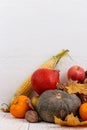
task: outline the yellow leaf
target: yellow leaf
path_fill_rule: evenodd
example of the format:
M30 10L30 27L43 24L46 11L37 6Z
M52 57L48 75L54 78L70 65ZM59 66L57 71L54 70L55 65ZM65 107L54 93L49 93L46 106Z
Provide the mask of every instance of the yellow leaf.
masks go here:
M70 94L73 93L78 93L82 94L87 95L87 84L73 83L72 83L67 86L64 87L68 90L66 91Z
M55 125L56 124L58 124L62 126L75 126L73 127L78 126L83 126L87 125L87 121L82 121L81 123L78 117L73 115L73 113L72 113L68 115L67 115L66 119L64 121L59 118L58 119L55 115L54 118Z

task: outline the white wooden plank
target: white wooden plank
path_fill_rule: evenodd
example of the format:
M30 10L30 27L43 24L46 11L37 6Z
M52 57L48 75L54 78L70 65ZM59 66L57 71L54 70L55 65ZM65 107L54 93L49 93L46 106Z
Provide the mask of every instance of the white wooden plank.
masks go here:
M0 112L0 130L37 130L35 129L40 130L55 130L53 129L58 130L83 130L81 129L86 130L87 128L87 127L64 127L56 124L43 122L35 123L30 123L28 122L24 119L18 119L13 117L10 113L6 113Z
M61 126L56 124L41 122L43 123L30 123L29 130L37 130L35 129L40 130L87 130L87 127L82 127L84 126L78 127L73 127Z
M28 130L29 124L25 119L18 119L13 117L10 113L7 113L3 116L5 117L1 119L0 124L0 130ZM1 112L0 114L1 116Z
M79 126L81 127L70 127L70 130L87 130L87 127Z
M30 123L30 125L29 130L37 130L35 129L40 130L55 130L53 129L58 130L62 130L62 127L63 129L63 130L67 130L65 129L70 130L66 128L59 126L61 125L57 125L52 123L41 122L39 123Z

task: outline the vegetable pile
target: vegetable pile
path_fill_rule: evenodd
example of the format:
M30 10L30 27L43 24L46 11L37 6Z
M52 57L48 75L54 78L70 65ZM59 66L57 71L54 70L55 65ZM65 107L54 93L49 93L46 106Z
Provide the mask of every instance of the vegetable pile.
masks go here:
M38 122L44 121L47 122L54 123L62 125L71 126L80 126L87 125L87 72L82 66L78 65L74 65L69 67L67 71L67 81L65 82L61 82L60 77L61 76L60 71L62 70L56 70L55 68L56 66L59 62L61 58L62 58L67 55L69 51L67 50L63 50L55 56L54 56L46 61L42 66L35 70L32 74L17 90L14 94L11 101L6 109L2 109L4 110L2 111L9 112L16 118L24 118L28 121L33 123ZM33 92L37 93L31 97L31 93Z

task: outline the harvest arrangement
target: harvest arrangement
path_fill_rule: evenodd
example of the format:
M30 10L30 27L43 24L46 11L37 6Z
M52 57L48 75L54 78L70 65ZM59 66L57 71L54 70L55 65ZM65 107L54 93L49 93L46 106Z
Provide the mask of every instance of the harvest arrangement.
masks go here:
M62 70L55 69L56 65L60 62L61 59L69 53L69 50L62 50L61 52L49 59L42 65L31 74L26 80L17 90L14 94L10 103L8 104L6 109L1 109L5 112L9 112L16 118L24 118L28 121L33 123L38 122L44 121L46 122L55 123L60 125L73 126L80 126L87 125L87 72L82 66L78 65L74 65L69 67L67 71L67 81L65 82L61 82L60 77L60 71ZM36 94L31 97L31 93L35 93Z

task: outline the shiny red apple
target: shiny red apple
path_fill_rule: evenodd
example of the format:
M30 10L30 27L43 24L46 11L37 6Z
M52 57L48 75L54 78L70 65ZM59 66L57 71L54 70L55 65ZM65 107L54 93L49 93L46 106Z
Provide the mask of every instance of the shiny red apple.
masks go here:
M68 70L67 73L68 79L71 79L75 81L76 79L78 82L82 82L84 80L85 76L85 71L83 67L77 65L73 65L75 66L71 66Z

